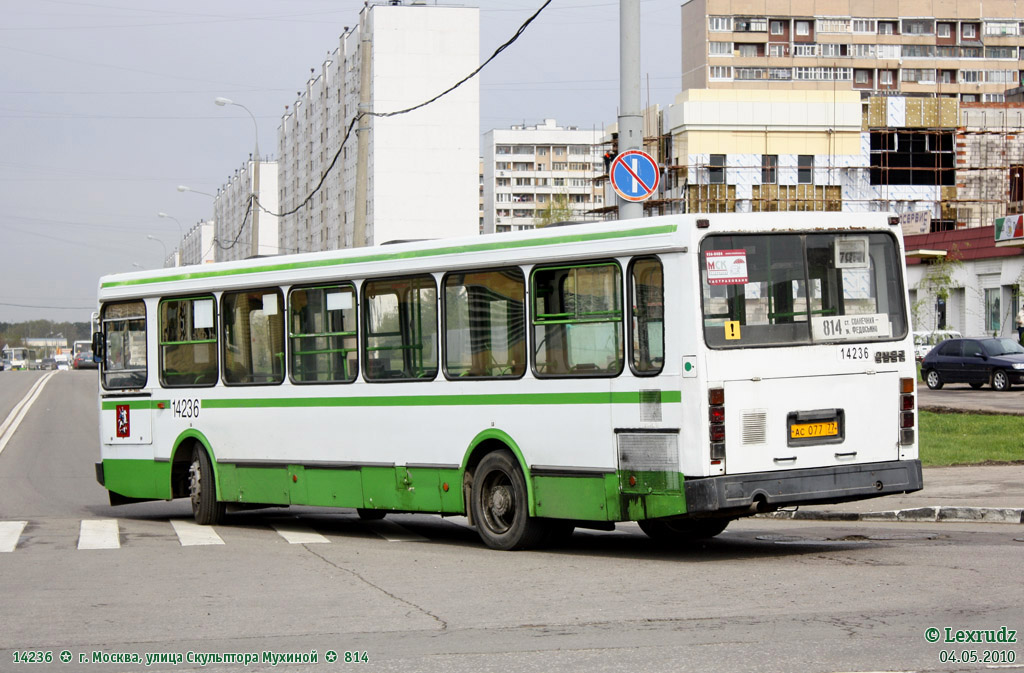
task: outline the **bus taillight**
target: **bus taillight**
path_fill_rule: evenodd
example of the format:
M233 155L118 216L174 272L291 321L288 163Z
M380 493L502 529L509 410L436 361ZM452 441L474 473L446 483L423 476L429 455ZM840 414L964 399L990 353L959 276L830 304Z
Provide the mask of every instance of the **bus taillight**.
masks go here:
M725 421L724 404L725 400L723 388L711 388L709 392L709 422L710 454L713 462L725 460Z
M915 413L914 415L915 401L914 391L915 389L915 380L912 378L900 378L900 428L901 432L900 436L902 445L906 445L913 444L915 437Z

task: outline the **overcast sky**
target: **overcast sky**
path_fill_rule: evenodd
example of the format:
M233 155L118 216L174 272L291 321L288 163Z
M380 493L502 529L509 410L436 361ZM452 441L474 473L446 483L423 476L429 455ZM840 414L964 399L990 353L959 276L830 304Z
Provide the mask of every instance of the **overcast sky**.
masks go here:
M83 321L94 311L98 278L103 274L157 267L179 240L179 225L156 215L161 211L173 216L186 228L213 215L211 198L177 191L177 184L213 194L247 158L253 144L252 122L241 108L215 107L212 99L222 95L246 106L257 116L261 152L276 153L278 126L286 105L291 105L308 77L336 47L344 27L357 24L361 0L0 0L0 207L0 322L40 319ZM555 0L521 38L480 74L480 131L554 118L561 124L596 129L616 120L618 100L618 0ZM680 84L680 0L641 0L645 103L671 104ZM513 32L544 0L479 0L480 26L481 62Z

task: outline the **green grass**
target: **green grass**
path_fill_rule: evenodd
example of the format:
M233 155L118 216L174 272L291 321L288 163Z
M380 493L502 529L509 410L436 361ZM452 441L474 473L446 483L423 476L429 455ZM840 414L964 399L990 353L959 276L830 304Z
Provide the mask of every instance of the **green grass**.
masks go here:
M950 413L939 413L920 411L919 416L919 447L922 464L926 466L943 466L1016 461L1024 461L1024 416Z

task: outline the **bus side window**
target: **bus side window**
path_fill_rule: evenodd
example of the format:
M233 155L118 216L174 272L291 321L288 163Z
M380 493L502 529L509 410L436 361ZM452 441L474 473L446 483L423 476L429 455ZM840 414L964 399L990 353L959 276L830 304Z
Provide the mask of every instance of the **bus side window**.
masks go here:
M161 383L166 387L212 386L216 384L218 367L215 299L211 296L192 298L166 299L161 301L159 311Z
M289 332L292 381L296 383L316 383L351 382L355 380L357 371L357 315L355 301L355 290L350 284L294 289L289 294Z
M633 261L630 270L630 298L632 310L631 331L632 348L631 367L638 375L652 375L660 372L664 364L664 288L662 267L658 258L642 258Z
M102 365L102 381L105 389L132 389L145 387L148 377L146 335L146 307L143 301L130 302L105 305L102 310L101 321L104 343L104 357Z
M229 384L278 384L284 381L284 329L283 306L280 289L275 288L233 292L225 292L222 299L223 311L222 319L224 370L224 383Z
M609 262L567 266L537 267L532 274L533 301L534 365L537 376L616 376L623 370L623 321L621 287L621 272L617 264Z
M363 285L364 321L364 376L367 381L404 380L428 381L435 378L438 366L437 345L437 290L432 276L424 275L403 278L368 281Z
M525 322L525 285L522 273L518 268L448 274L444 279L445 296L445 373L450 378L519 378L525 373L526 363Z

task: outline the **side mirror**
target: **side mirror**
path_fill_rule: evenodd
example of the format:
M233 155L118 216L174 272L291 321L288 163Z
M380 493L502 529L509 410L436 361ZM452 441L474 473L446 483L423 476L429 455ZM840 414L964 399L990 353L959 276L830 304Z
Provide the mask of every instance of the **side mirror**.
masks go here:
M103 362L104 356L104 346L105 346L102 332L97 331L92 334L92 349L94 362L99 363Z

